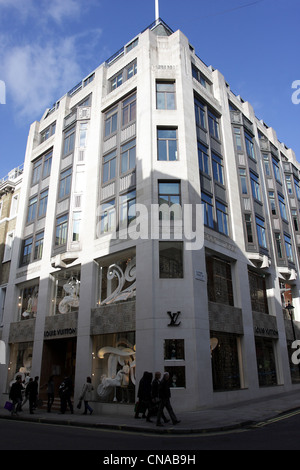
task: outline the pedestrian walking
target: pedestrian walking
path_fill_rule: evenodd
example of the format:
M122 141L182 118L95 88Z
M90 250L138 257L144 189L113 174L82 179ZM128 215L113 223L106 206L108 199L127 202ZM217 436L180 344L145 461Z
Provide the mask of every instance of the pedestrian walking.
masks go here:
M142 413L142 417L145 418L149 422L151 422L150 417L152 404L151 399L151 386L153 374L149 372L145 371L142 378L139 383L138 395L139 402L138 402L135 414L135 418L138 419L140 418L139 414ZM146 417L146 415L148 409L148 413Z
M166 408L174 425L180 423L180 422L177 418L174 412L170 402L171 395L170 386L170 378L169 373L166 372L164 375L159 387L159 397L161 401L160 402L157 416L157 420L156 425L159 426L164 426L161 422L162 415L164 408Z
M87 413L87 411L89 411L91 416L92 412L93 414L93 409L90 407L89 402L92 398L92 393L94 389L93 385L92 384L91 377L87 377L86 382L83 387L81 397L80 395L80 400L83 400L84 402L85 409L83 413L85 416Z
M17 375L16 380L13 384L12 384L9 395L9 399L13 402L13 407L11 412L12 416L14 413L17 417L18 415L18 411L22 410L21 409L22 403L22 390L23 392L22 377Z
M159 390L161 382L161 374L159 371L155 373L155 376L151 386L151 395L152 403L151 416L157 416L161 400L159 396ZM161 413L162 420L163 418L164 423L168 423L170 421L166 417L163 411Z
M32 410L36 409L37 405L38 389L38 383L39 377L37 376L36 375L35 379L29 382L26 388L26 395L28 396L29 402L29 406L30 414L34 414L34 411Z
M54 375L50 376L47 385L47 394L48 398L47 407L47 412L50 413L54 400Z
M64 381L62 383L59 388L59 393L61 401L61 414L65 414L67 407L68 404L72 415L73 413L73 405L71 400L72 392L72 382L70 377L65 377Z

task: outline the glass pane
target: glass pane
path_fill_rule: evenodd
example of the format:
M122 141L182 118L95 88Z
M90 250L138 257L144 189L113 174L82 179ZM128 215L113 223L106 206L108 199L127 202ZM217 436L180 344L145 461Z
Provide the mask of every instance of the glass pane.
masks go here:
M162 161L166 161L167 159L167 150L166 141L159 141L158 144L158 160Z
M169 141L169 160L172 161L177 160L177 141Z

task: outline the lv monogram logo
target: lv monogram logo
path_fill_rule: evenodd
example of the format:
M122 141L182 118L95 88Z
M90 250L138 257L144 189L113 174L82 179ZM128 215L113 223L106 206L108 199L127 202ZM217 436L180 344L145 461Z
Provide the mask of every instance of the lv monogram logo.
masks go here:
M177 313L173 313L169 311L170 312L167 312L169 316L171 321L168 325L168 326L172 327L176 327L180 326L181 322L178 323L178 319L181 313L179 310Z

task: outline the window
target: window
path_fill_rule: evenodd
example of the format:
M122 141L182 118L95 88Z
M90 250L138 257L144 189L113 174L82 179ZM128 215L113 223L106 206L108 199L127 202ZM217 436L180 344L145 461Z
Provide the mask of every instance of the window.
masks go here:
M246 170L244 169L239 169L239 171L241 186L242 194L244 194L244 195L248 194L247 181Z
M72 241L74 242L78 242L80 239L80 234L81 216L82 218L81 212L74 212L73 215L73 228Z
M117 108L115 108L107 113L106 112L105 119L105 137L107 137L116 132L117 131L118 117Z
M43 179L49 176L50 176L52 163L52 150L51 152L45 155L44 160L43 175Z
M207 255L206 258L207 283L208 299L209 301L219 303L226 305L234 306L233 287L232 281L231 266L229 262L213 256Z
M238 151L242 151L242 146L241 135L241 131L239 127L234 127L234 134L235 138L236 148Z
M208 148L203 145L199 142L198 143L198 156L199 168L201 172L207 174L205 175L209 175L210 174L209 165L209 161Z
M137 74L137 62L135 59L135 61L131 63L123 69L116 74L111 80L110 78L110 91L112 91L116 89L122 85L125 82Z
M211 84L209 80L197 69L192 63L192 75L202 86L210 91L211 89Z
M21 266L26 265L30 263L32 250L33 242L33 237L31 237L23 241L22 251L21 258Z
M32 181L32 185L33 185L37 184L40 180L42 168L42 158L40 158L40 159L33 163Z
M281 174L279 166L279 162L274 158L272 158L273 167L275 179L280 183L281 183Z
M206 121L205 108L204 106L199 100L195 99L195 109L196 125L205 129L207 128L206 125Z
M253 139L245 130L245 138L246 148L247 156L255 160L255 155L254 148Z
M183 279L183 242L159 242L159 271L161 279Z
M267 298L266 281L265 276L249 270L248 273L250 292L252 308L252 311L268 314L269 313L268 306Z
M43 250L44 240L44 232L40 232L42 233L37 234L35 238L34 251L34 260L38 260L42 259Z
M29 200L28 214L27 219L27 223L30 223L34 221L36 217L37 209L37 202L38 200L37 195Z
M254 240L253 239L252 219L252 215L250 214L245 214L244 217L245 221L246 229L247 242L252 244Z
M269 191L269 199L271 208L271 212L274 217L277 213L275 198L275 194L274 191Z
M117 151L115 150L104 156L103 157L103 183L105 183L109 181L114 178L115 178L116 174L116 163Z
M41 132L40 138L40 142L42 143L49 139L52 135L54 135L56 128L56 122L53 122L48 128Z
M211 197L206 194L202 192L201 197L201 201L204 206L204 225L210 227L210 228L214 228L213 214L213 208L212 197Z
M173 205L181 205L180 186L180 182L176 181L164 181L158 183L159 193L158 198L159 196L159 204L160 208L159 215L160 220L164 220L168 219L173 220L181 217L181 209L178 214L178 207ZM168 206L167 212L163 210L162 205ZM170 207L172 210L170 211Z
M122 126L125 126L136 120L136 95L134 94L123 102L122 105Z
M279 206L282 219L285 219L283 220L287 221L287 215L285 201L284 197L279 193L278 196L279 202Z
M121 174L126 173L126 172L135 168L136 160L136 139L134 139L121 147Z
M82 123L80 124L79 137L79 147L81 148L85 148L86 146L87 131L88 125L87 123Z
M254 172L250 171L250 175L251 183L253 198L260 202L261 202L261 196L259 182L259 177Z
M275 238L277 253L278 258L281 259L283 258L282 243L281 234L279 233L275 233Z
M290 175L286 175L286 182L288 193L289 195L293 195L293 189L292 184L291 177Z
M66 244L67 242L67 230L68 220L68 216L67 214L58 218L56 222L56 231L55 242L55 246L61 246Z
M64 135L64 140L63 155L64 157L73 152L74 151L75 137L75 127L72 127L72 128L65 132Z
M300 201L300 184L298 179L294 178L294 181L296 193L298 201Z
M220 139L219 124L219 120L213 113L209 111L208 113L209 129L211 136L212 136L219 140Z
M156 91L157 109L166 110L175 110L176 108L175 91L175 83L173 82L157 82L156 85Z
M103 204L102 203L102 208L100 220L100 226L101 234L114 231L116 228L116 220L115 203L115 199L114 199L110 201Z
M218 343L217 347L212 350L211 355L211 360L213 384L214 391L227 391L237 390L241 388L240 366L239 357L240 356L238 347L239 341L239 337L233 334L210 331L211 338L217 339Z
M268 155L264 154L266 155L263 155L264 164L266 176L271 176L271 171L270 166L269 159Z
M46 216L48 200L48 189L47 189L40 194L39 207L38 213L38 217L42 217Z
M292 209L291 211L292 219L294 224L294 228L297 233L299 230L299 222L297 209Z
M8 232L6 237L5 248L2 263L3 261L3 263L11 260L12 249L14 240L14 231L10 231L12 232Z
M216 203L217 219L218 231L223 234L228 235L228 215L227 206L217 201Z
M135 207L136 203L136 191L132 191L124 195L120 196L120 228L127 228L131 222L135 220L136 216L136 211Z
M273 386L278 384L276 368L276 360L275 358L273 340L261 337L256 337L255 340L256 351L257 361L257 367L259 382L259 387Z
M59 194L59 199L61 199L67 196L69 196L71 188L71 182L72 172L72 168L70 168L61 173L60 177Z
M263 248L267 248L267 242L266 237L265 224L264 220L257 216L256 217L257 234L258 238L259 246Z
M158 161L175 161L178 159L177 144L177 129L158 129Z
M214 180L219 183L223 185L224 185L223 163L223 161L220 157L213 153L212 156L212 163Z
M285 234L284 237L286 252L287 257L289 262L294 262L293 252L292 247L291 237L290 236Z

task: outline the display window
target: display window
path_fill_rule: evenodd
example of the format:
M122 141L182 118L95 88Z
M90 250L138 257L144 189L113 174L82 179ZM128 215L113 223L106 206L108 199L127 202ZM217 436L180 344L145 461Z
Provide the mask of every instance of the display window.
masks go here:
M38 304L39 282L35 282L33 285L21 287L19 292L18 305L18 321L22 321L31 319L36 317L37 314Z
M10 358L8 368L8 388L13 383L18 375L20 375L24 384L27 382L31 373L32 365L33 346L33 342L25 342L23 343L17 343L10 345Z
M211 338L210 342L211 346L211 359L214 391L225 391L236 390L241 388L239 354L238 350L239 348L240 339L237 335L220 332L211 332Z
M123 333L118 333L102 335L97 335L93 337L93 380L97 393L97 400L103 402L118 402L124 404L134 403L135 399L135 388L136 380L135 375L136 363L135 332L125 332Z
M80 267L74 267L76 268L62 270L56 273L52 274L53 282L53 288L52 303L51 308L50 315L56 315L69 313L78 311L80 303L80 277L81 272Z

